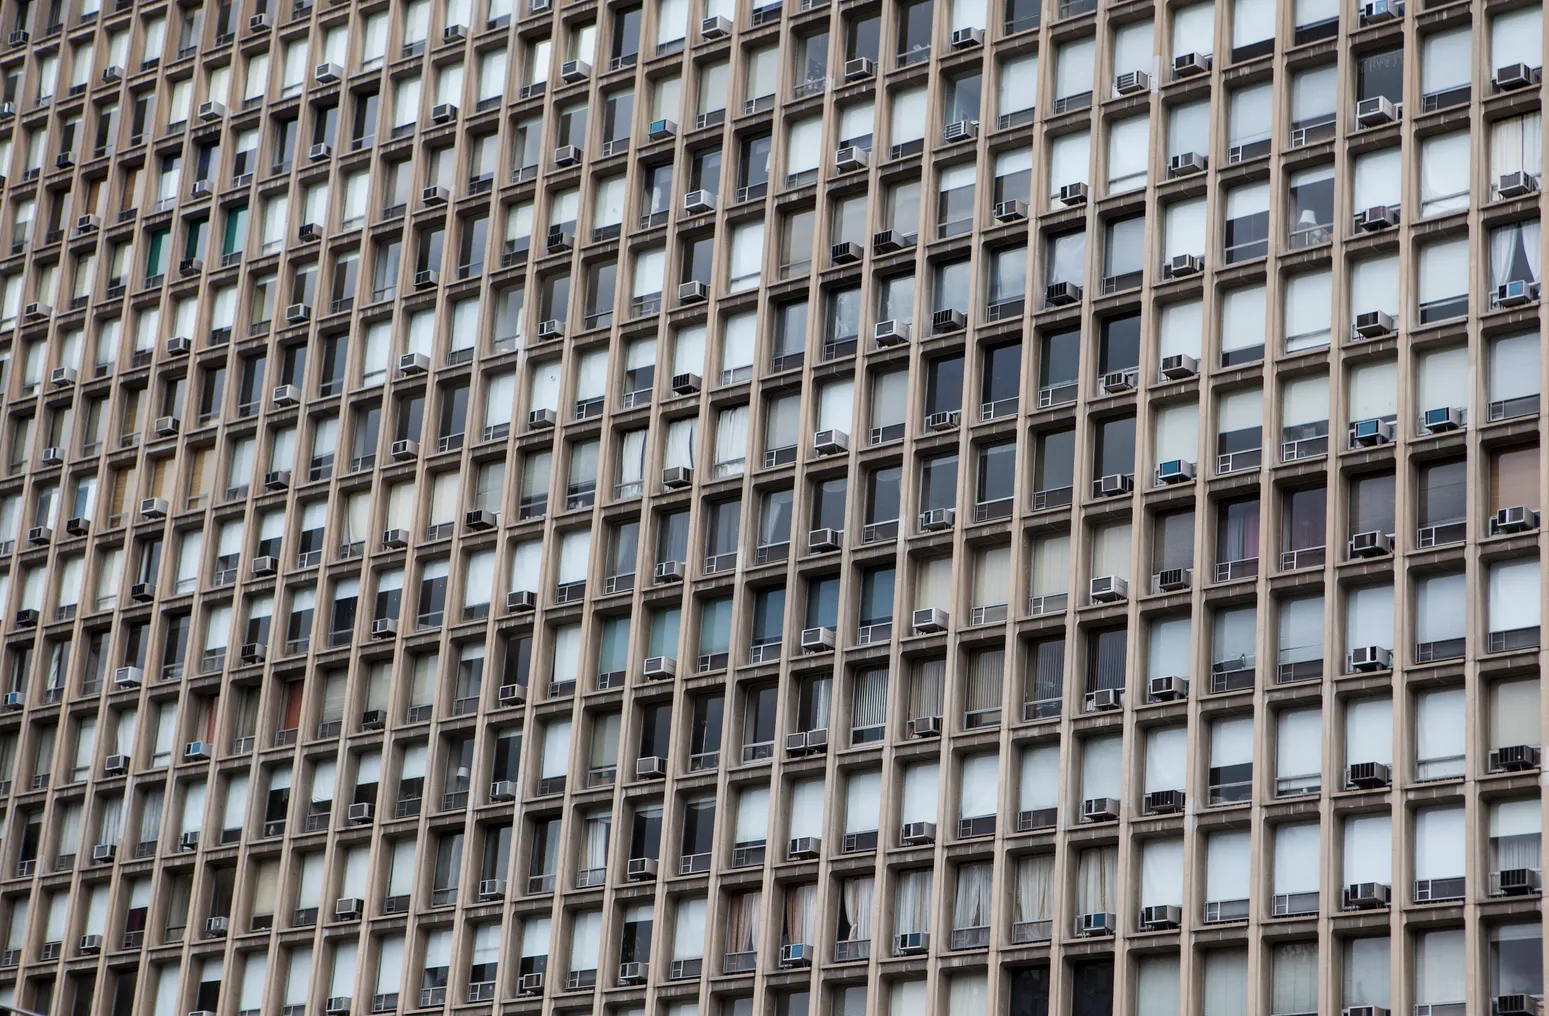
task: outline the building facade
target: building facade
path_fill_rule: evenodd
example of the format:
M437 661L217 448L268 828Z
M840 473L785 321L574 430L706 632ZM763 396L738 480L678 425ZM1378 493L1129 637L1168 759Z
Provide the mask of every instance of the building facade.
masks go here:
M1541 6L1521 1L803 0L748 8L726 0L249 0L245 3L7 0L0 7L0 397L0 1000L56 1016L305 1016L432 1011L573 1016L1046 1016L1539 1016L1543 991L1540 798L1543 448Z

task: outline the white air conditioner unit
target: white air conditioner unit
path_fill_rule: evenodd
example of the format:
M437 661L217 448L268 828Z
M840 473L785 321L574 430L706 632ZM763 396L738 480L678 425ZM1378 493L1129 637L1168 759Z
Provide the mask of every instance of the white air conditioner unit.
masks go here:
M1387 206L1375 206L1357 213L1356 222L1360 229L1369 232L1379 231L1394 226L1396 222L1396 218L1391 208Z
M208 101L200 104L198 108L198 116L200 120L208 122L223 119L226 115L227 109L222 103L215 101Z
M1179 54L1173 58L1173 72L1175 77L1180 78L1196 76L1209 73L1211 66L1211 54L1195 53Z
M101 225L101 220L100 216L93 214L88 214L77 217L75 226L77 233L87 233L94 232L100 229Z
M528 413L528 429L550 428L554 426L557 418L554 409L534 409Z
M1192 481L1195 477L1195 464L1185 460L1175 459L1161 462L1156 468L1156 479L1158 484L1178 484Z
M801 632L801 648L806 652L813 653L833 651L836 644L836 633L832 627L814 627L805 629Z
M1117 576L1101 576L1091 578L1089 589L1090 596L1093 601L1103 603L1119 602L1128 598L1128 584L1125 578Z
M330 996L325 1001L325 1013L329 1016L347 1016L350 1012L352 998L348 996Z
M383 546L392 549L403 549L408 546L409 534L405 529L394 529L384 530L382 540Z
M879 253L889 253L902 250L913 245L913 238L909 235L895 229L888 229L874 233L872 239L873 250Z
M848 435L842 431L830 429L818 431L814 438L814 449L817 455L830 455L848 451Z
M326 84L335 83L342 79L344 72L340 65L328 62L315 65L314 76L316 82Z
M1078 915L1076 933L1080 937L1100 937L1114 934L1117 922L1115 916L1110 913L1091 913Z
M943 138L945 143L955 143L970 140L978 136L978 122L968 120L954 122L946 125L943 131Z
M143 683L143 672L141 668L133 666L116 667L114 678L115 687L120 689L138 687Z
M129 756L122 754L114 754L106 757L104 761L104 774L111 776L123 775L127 773L130 762Z
M1162 930L1176 928L1181 924L1181 907L1166 905L1153 905L1142 908L1140 919L1141 926L1147 930Z
M1157 588L1164 592L1169 592L1187 589L1191 583L1192 569L1184 568L1174 568L1172 569L1165 569L1155 574L1154 578Z
M1208 165L1208 161L1205 155L1193 151L1176 155L1170 157L1168 171L1170 175L1175 177L1189 175L1204 172Z
M933 508L920 513L919 522L919 528L923 531L938 531L951 529L955 521L955 508Z
M646 657L642 670L643 676L653 679L666 679L674 677L676 673L676 660L670 657L662 656Z
M1360 762L1349 765L1346 772L1346 784L1352 787L1362 789L1376 789L1389 786L1392 782L1391 767L1385 763L1375 762Z
M692 468L685 466L674 466L663 469L663 486L669 489L682 489L692 485Z
M591 65L584 60L570 60L562 63L561 68L561 78L568 83L574 83L584 80L591 75Z
M452 122L458 117L458 107L450 103L440 103L432 107L431 116L432 122L436 124L444 124Z
M983 43L985 34L983 29L974 27L965 27L953 30L950 39L950 48L957 49L979 45Z
M927 414L924 421L925 429L936 432L954 429L961 425L961 412L954 410Z
M1123 705L1123 694L1121 689L1109 688L1087 692L1084 698L1084 706L1087 711L1109 711L1121 709Z
M837 149L835 159L837 169L841 172L857 171L867 167L869 159L869 153L863 148L856 146L845 146Z
M874 338L878 346L893 346L909 342L911 328L910 321L886 320L877 322L874 327Z
M390 447L390 454L393 459L400 461L410 460L418 456L419 450L419 442L409 439L402 439L393 442Z
M1347 885L1344 891L1345 907L1355 909L1374 909L1388 906L1390 898L1390 887L1386 884L1370 882Z
M142 518L154 520L165 518L169 510L169 505L166 499L154 497L141 500L139 507L139 512Z
M637 778L657 778L666 776L667 766L666 759L658 756L645 756L637 759L635 770Z
M1451 431L1459 429L1464 425L1464 407L1439 407L1425 410L1422 415L1422 421L1425 428L1432 433L1438 433Z
M375 807L371 802L356 802L348 805L346 816L348 822L356 825L369 823L373 820Z
M911 627L915 634L939 633L947 631L949 624L949 616L947 611L939 608L925 608L914 610L911 615Z
M1514 533L1530 531L1538 528L1540 519L1539 512L1522 506L1514 506L1497 510L1492 517L1491 526L1494 533Z
M1351 422L1349 431L1350 443L1353 447L1374 447L1391 443L1394 435L1394 425L1392 421L1378 418L1373 418Z
M209 761L213 756L212 746L208 742L200 741L194 741L186 744L183 753L183 761L187 762L196 761Z
M1198 255L1190 254L1180 254L1172 257L1168 262L1168 274L1174 278L1181 278L1199 274L1203 267L1202 259Z
M297 386L289 384L285 384L274 387L272 397L275 406L281 408L286 408L298 405L300 401L300 392Z
M1061 203L1067 206L1074 206L1086 203L1088 199L1088 185L1084 182L1061 184L1058 193L1058 197Z
M1357 558L1383 556L1392 554L1392 543L1388 535L1379 531L1370 531L1355 534L1349 540L1349 556Z
M1068 281L1063 281L1050 284L1045 288L1045 302L1051 306L1069 306L1079 303L1082 298L1083 291L1080 284Z
M1133 489L1133 477L1128 474L1106 474L1099 479L1098 484L1099 495L1104 497L1117 496L1131 493Z
M1095 798L1083 800L1081 813L1083 820L1092 822L1118 820L1120 809L1120 804L1118 800L1113 798Z
M938 716L925 716L912 718L908 723L908 735L914 738L936 737L940 736L942 729L942 718Z
M1531 173L1524 171L1518 171L1500 175L1497 186L1497 193L1502 198L1513 198L1523 196L1537 191L1539 186L1538 179Z
M1346 655L1346 672L1355 672L1378 671L1391 669L1391 651L1379 645L1351 648Z
M794 860L805 859L814 859L821 855L821 840L814 836L804 836L790 839L787 852L787 857Z
M995 203L993 210L993 215L997 222L1013 222L1025 220L1027 216L1027 206L1024 201L1012 199Z
M1117 75L1115 79L1115 91L1122 95L1128 95L1135 94L1149 90L1150 86L1149 75L1146 71L1129 71Z
M1132 392L1136 389L1136 376L1132 371L1122 370L1107 373L1102 376L1100 386L1103 394L1118 394Z
M1539 284L1526 280L1514 280L1497 286L1494 293L1497 306L1506 308L1523 306L1538 299L1539 293Z
M451 196L447 188L433 184L422 189L421 197L422 203L428 206L437 206L446 204Z
M310 161L320 161L330 159L334 153L331 145L325 142L319 142L311 145L308 152Z
M626 879L630 881L653 881L657 876L660 864L656 858L629 858L626 864Z
M667 119L659 119L651 122L648 126L648 137L653 141L661 141L674 137L677 132L677 125L674 121Z
M1370 339L1382 338L1394 333L1394 322L1393 317L1384 311L1375 310L1359 313L1355 316L1354 331L1363 338Z
M1149 678L1147 686L1148 697L1155 701L1172 701L1186 699L1188 692L1189 683L1187 678L1175 676L1160 676Z
M515 590L508 593L506 601L507 610L513 612L535 610L537 601L536 592L528 590ZM518 685L513 687L522 687Z
M359 920L363 913L364 905L363 900L356 898L341 898L336 901L335 908L335 919L340 920Z
M1356 114L1357 124L1362 128L1371 128L1394 123L1399 119L1398 108L1391 99L1381 96L1358 100Z
M936 834L936 823L925 821L917 821L902 824L900 832L900 842L904 845L920 845L934 842Z
M1162 358L1160 365L1160 374L1169 380L1181 380L1197 376L1199 372L1197 359L1187 354L1173 354Z
M715 196L710 192L703 189L691 191L685 194L684 203L685 214L699 214L713 211L715 207Z
M843 79L847 83L868 79L875 75L875 66L872 60L864 57L857 57L846 61L843 68Z
M809 553L818 553L838 550L842 544L842 532L825 527L812 530L808 533L807 548Z
M191 350L191 342L186 336L172 336L167 339L165 343L165 347L168 354L172 356L177 356L188 355Z
M1538 84L1541 78L1541 73L1538 69L1519 62L1496 69L1493 76L1494 85L1502 91L1528 87Z
M554 161L557 167L567 167L579 164L582 156L579 147L572 145L557 147L554 152Z
M285 313L285 320L288 325L298 324L307 322L311 316L311 308L304 304L294 304L286 306Z
M393 618L381 618L373 620L371 627L371 637L377 639L391 639L397 635L397 620Z

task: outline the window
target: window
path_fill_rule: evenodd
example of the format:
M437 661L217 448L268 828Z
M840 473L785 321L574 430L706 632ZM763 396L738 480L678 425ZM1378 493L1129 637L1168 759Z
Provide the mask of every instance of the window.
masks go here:
M1489 420L1496 421L1535 413L1539 411L1540 397L1538 377L1540 348L1537 332L1497 337L1489 342L1486 386Z
M1492 197L1497 199L1508 196L1500 191L1503 184L1513 191L1517 185L1524 182L1518 174L1536 179L1542 176L1541 140L1542 118L1540 113L1535 112L1493 121L1490 131L1489 169ZM1537 8L1525 8L1519 11L1497 15L1493 26L1498 30L1503 23L1522 15L1541 16ZM1523 36L1513 38L1511 46L1540 46L1535 39Z
M1421 175L1421 193L1420 216L1426 218L1466 209L1470 202L1470 137L1465 131L1429 137L1422 142L1420 155Z
M1229 93L1228 122L1228 164L1232 165L1266 156L1270 150L1272 133L1269 127L1274 102L1273 87L1267 83L1238 88Z
M1321 711L1318 707L1281 710L1277 715L1275 796L1280 797L1317 794L1321 788L1322 722ZM1317 866L1314 860L1312 886L1315 891Z
M1486 652L1503 652L1535 647L1540 644L1539 614L1540 604L1539 561L1533 558L1499 561L1489 564L1489 580L1488 630Z
M1421 99L1421 112L1426 113L1469 102L1470 93L1473 33L1467 27L1448 31L1430 33L1422 36Z
M1227 264L1248 260L1266 255L1268 250L1269 192L1268 183L1250 183L1237 186L1227 192L1224 243Z
M1247 801L1251 795L1252 773L1252 719L1239 717L1215 720L1211 725L1211 740L1208 778L1209 782L1209 805L1216 806Z
M1334 175L1333 166L1318 166L1312 168L1299 170L1291 174L1288 190L1288 215L1291 220L1289 246L1294 249L1326 243L1330 240L1333 221Z
M1491 298L1491 309L1518 305L1536 298L1540 269L1539 247L1540 225L1537 219L1494 228L1489 235Z
M1211 923L1243 920L1248 916L1250 873L1249 831L1223 830L1208 834L1205 841L1206 875L1204 922ZM1212 1005L1212 976L1216 951L1206 953L1205 1012L1215 1011Z

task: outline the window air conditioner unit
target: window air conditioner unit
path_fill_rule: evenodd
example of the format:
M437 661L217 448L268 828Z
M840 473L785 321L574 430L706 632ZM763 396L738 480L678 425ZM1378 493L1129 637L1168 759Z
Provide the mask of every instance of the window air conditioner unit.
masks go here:
M1087 711L1109 711L1123 708L1123 695L1121 689L1099 689L1086 693L1084 700L1084 706Z
M213 756L212 747L208 742L200 741L195 741L185 744L183 755L183 761L187 762L202 761L209 761Z
M397 620L393 618L380 618L373 620L371 627L371 637L377 639L391 639L397 635Z
M658 872L659 864L656 858L628 858L626 865L626 880L638 882L655 880Z
M1370 339L1382 338L1394 333L1394 322L1392 316L1383 311L1377 310L1357 314L1355 318L1355 332L1363 338Z
M621 985L643 984L647 979L648 963L639 961L621 963L619 969L618 980Z
M507 780L492 781L489 793L491 801L514 801L517 794L517 786L513 781Z
M648 678L657 679L666 679L676 676L676 660L670 657L657 656L647 658L643 665L643 675Z
M819 528L809 532L807 544L809 553L827 552L837 550L842 546L842 532L829 528Z
M365 824L371 822L374 816L374 805L369 802L358 802L349 804L347 811L347 821L352 824Z
M894 953L901 956L926 954L929 948L929 934L924 932L911 932L894 935Z
M1091 822L1117 820L1121 808L1118 800L1111 798L1095 798L1082 801L1082 819Z
M335 905L335 920L358 920L362 916L364 907L362 900L357 898L340 898Z
M554 152L554 163L559 167L568 167L576 165L581 161L581 151L578 146L568 145L556 148Z
M104 761L104 774L111 776L123 775L127 773L129 765L129 756L121 754L114 754L106 757Z
M1523 506L1516 506L1498 509L1491 518L1492 529L1496 533L1514 533L1535 530L1539 525L1539 513Z
M983 29L974 27L966 27L953 30L950 39L950 45L954 50L983 44L985 34Z
M831 245L830 259L833 264L848 264L857 263L863 258L863 251L859 244L852 241L845 241Z
M1115 371L1103 375L1100 383L1103 394L1117 394L1135 391L1135 375L1129 371Z
M51 528L46 526L35 526L27 530L27 538L28 542L34 545L45 545L51 542L53 533Z
M1061 203L1067 206L1075 206L1085 204L1088 199L1088 185L1083 182L1063 184L1058 191L1058 198Z
M1128 584L1126 579L1116 576L1093 577L1090 581L1090 596L1093 601L1103 603L1120 602L1128 598Z
M705 283L697 280L690 280L679 285L678 292L679 303L693 303L705 301L708 294L708 288Z
M1181 700L1187 698L1189 682L1187 678L1175 676L1159 676L1148 678L1148 697L1154 701L1170 701Z
M1162 376L1170 380L1181 380L1197 376L1199 372L1197 359L1187 354L1173 354L1162 358L1159 369Z
M200 104L197 114L200 120L208 122L223 119L226 115L226 108L222 103L214 101L208 101Z
M873 249L878 253L889 253L904 249L913 245L913 240L910 236L895 229L889 229L873 233L872 243Z
M476 509L465 512L464 521L464 528L473 530L480 531L494 528L498 521L495 513L486 509Z
M1346 655L1346 668L1348 672L1362 672L1379 671L1391 669L1391 651L1379 646L1353 647Z
M1142 908L1140 919L1141 926L1147 930L1156 930L1173 929L1179 927L1181 923L1181 907L1167 905L1155 905Z
M1150 87L1149 74L1144 71L1129 71L1117 75L1115 81L1115 90L1122 95L1129 95L1147 91Z
M332 157L333 151L331 145L325 142L313 143L309 148L308 154L311 161L317 161L326 160Z
M843 78L846 83L867 79L873 77L875 73L875 66L872 60L862 57L846 60L843 69Z
M393 459L400 461L410 460L418 456L419 450L418 442L410 439L396 440L390 445L390 453Z
M450 103L440 103L432 107L431 116L433 124L444 124L452 122L457 118L458 108Z
M342 67L336 63L325 62L315 66L314 77L318 83L328 84L335 83L342 79L344 72Z
M926 415L924 422L926 429L934 432L954 429L961 425L961 411L944 411Z
M1354 421L1350 426L1350 442L1352 446L1373 447L1391 443L1393 439L1394 427L1393 422L1377 418Z
M801 647L805 652L814 653L831 651L835 648L836 640L836 634L833 628L827 627L814 627L805 629L801 632Z
M1191 579L1192 569L1184 568L1176 568L1172 569L1165 569L1154 576L1157 587L1164 592L1180 591L1189 588Z
M1422 421L1425 428L1432 433L1439 433L1457 430L1463 426L1464 418L1464 407L1440 407L1425 410L1422 416Z
M72 517L65 522L65 530L68 535L74 537L83 537L89 534L90 526L89 520L83 517Z
M64 450L58 447L49 447L42 450L40 454L40 464L46 466L63 465L65 458Z
M1487 765L1490 772L1512 772L1525 771L1538 767L1540 762L1540 750L1537 746L1527 745L1514 745L1491 750L1488 754Z
M713 211L715 207L715 197L711 192L702 189L689 192L685 194L684 205L685 214L699 214Z
M1173 58L1173 68L1174 76L1178 78L1190 77L1208 73L1211 68L1211 58L1210 54L1194 53L1179 54Z
M1531 895L1541 891L1541 874L1538 870L1529 868L1504 869L1495 873L1495 881L1500 895Z
M325 1013L329 1016L348 1016L352 1000L350 996L333 996L326 999L325 1004Z
M1394 226L1396 222L1396 218L1391 208L1387 206L1374 206L1356 214L1356 222L1361 230L1369 232L1379 231Z
M955 143L970 140L977 137L978 131L978 124L971 120L955 121L946 125L943 131L943 139L945 143Z
M1185 803L1185 792L1178 790L1163 790L1146 793L1143 799L1143 808L1146 813L1153 815L1181 813L1184 809Z
M933 312L932 317L932 334L943 334L960 330L966 327L966 313L953 307Z
M1373 0L1362 5L1361 14L1363 21L1368 24L1377 23L1401 18L1404 13L1404 3L1400 0Z
M199 839L199 832L196 830L181 833L178 842L179 849L183 851L191 851L198 849Z
M919 528L923 531L940 531L953 528L955 518L955 508L934 508L920 513Z
M1358 558L1384 556L1392 554L1392 546L1391 541L1387 534L1376 531L1354 534L1349 541L1349 556Z
M1180 254L1172 257L1168 262L1168 274L1173 278L1181 278L1199 274L1202 270L1202 260L1198 255L1190 254Z
M383 532L382 542L385 547L393 549L405 549L408 544L408 534L406 530L400 529L390 529Z
M164 498L145 498L140 502L139 513L143 519L164 519L169 509L168 503Z
M1047 285L1045 293L1046 303L1052 306L1069 306L1079 303L1082 298L1082 287L1078 283L1063 281Z
M283 408L293 407L299 404L300 398L300 392L296 385L284 384L274 387L272 397L276 407Z
M385 728L387 716L384 709L367 709L362 712L360 721L361 729L366 730L380 730Z
M5 708L11 710L18 710L24 708L25 704L25 697L23 693L19 692L9 692L4 695L3 702Z
M535 972L520 975L519 979L518 994L525 996L541 994L543 990L545 972Z
M636 759L635 771L637 778L661 778L666 776L667 763L665 759L659 756L647 756Z
M1107 474L1099 479L1099 492L1101 497L1116 496L1132 493L1133 489L1133 477L1127 474Z
M925 608L912 611L911 619L911 628L915 634L938 633L945 632L949 625L949 616L947 611L939 608Z
M308 321L311 315L311 308L304 304L294 304L286 306L285 315L285 320L288 325L302 324Z
M269 28L269 20L266 13L260 13L251 16L248 21L250 30L256 32L265 30Z
M541 340L552 340L560 337L562 324L558 319L545 319L539 323L537 331L537 337Z
M1515 280L1496 286L1495 291L1495 299L1498 306L1503 307L1513 307L1522 306L1532 302L1538 298L1539 288L1537 284L1526 280Z
M1195 464L1186 460L1174 459L1159 463L1156 469L1156 479L1158 484L1176 484L1192 481L1195 476Z
M692 468L685 466L674 466L663 469L663 486L672 489L682 489L692 485Z
M111 843L104 843L94 845L92 854L94 863L110 863L115 859L116 853L116 845Z
M1204 172L1208 165L1206 156L1196 152L1188 152L1170 157L1168 171L1171 176L1175 177L1189 175Z
M114 678L114 684L118 689L138 687L143 683L143 671L140 667L127 666L116 668Z
M78 216L76 223L76 230L78 234L88 233L97 231L101 226L101 220L100 216L93 214Z
M124 71L123 67L116 65L110 65L102 70L102 82L107 83L121 81L124 75Z
M1346 909L1371 909L1389 906L1390 888L1387 884L1370 882L1347 885L1344 890L1344 901Z
M671 388L674 393L681 396L685 396L698 393L701 387L702 380L699 375L691 373L681 373L673 376L671 380Z
M536 593L529 590L517 590L507 593L507 611L527 611L536 609Z
M874 327L874 338L878 346L885 347L903 344L909 341L911 327L909 321L887 320L877 322Z
M869 159L869 153L863 148L856 146L844 146L836 150L836 167L841 172L857 171L867 167Z
M1360 128L1371 128L1394 123L1399 119L1398 107L1388 98L1380 96L1359 100L1357 104L1356 119ZM1368 4L1368 10L1375 5Z
M900 832L900 843L906 846L929 844L935 842L936 832L936 823L925 821L903 823Z
M941 717L935 716L926 716L910 719L908 726L908 732L911 737L919 738L939 736L942 728Z
M1501 198L1513 198L1532 193L1538 190L1538 180L1533 174L1523 171L1515 172L1501 175L1498 180L1497 191Z
M1361 789L1377 789L1391 786L1391 768L1386 764L1375 762L1358 762L1348 766L1346 772L1346 782L1348 786Z
M1494 1016L1537 1016L1542 1010L1542 1002L1532 995L1524 994L1512 994L1508 995L1495 996L1492 1000L1492 1008Z
M424 374L429 368L429 357L422 353L406 353L399 357L397 366L400 373L406 375Z
M790 839L787 852L788 858L793 860L816 859L821 853L821 842L819 838L814 836L805 836Z
M1502 91L1532 86L1539 82L1541 73L1538 69L1530 67L1523 63L1515 63L1496 69L1493 78L1495 86Z
M1117 922L1114 915L1110 913L1092 913L1078 916L1077 935L1081 937L1092 937L1105 936L1114 934Z

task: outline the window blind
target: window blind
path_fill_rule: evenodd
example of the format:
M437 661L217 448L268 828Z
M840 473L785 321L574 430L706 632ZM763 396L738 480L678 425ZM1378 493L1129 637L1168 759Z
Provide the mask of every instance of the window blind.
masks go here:
M1320 861L1320 825L1316 822L1283 823L1273 827L1275 841L1273 891L1275 895L1313 893L1319 891Z
M1151 729L1146 735L1144 793L1169 790L1180 790L1185 787L1187 775L1187 728L1182 726Z

